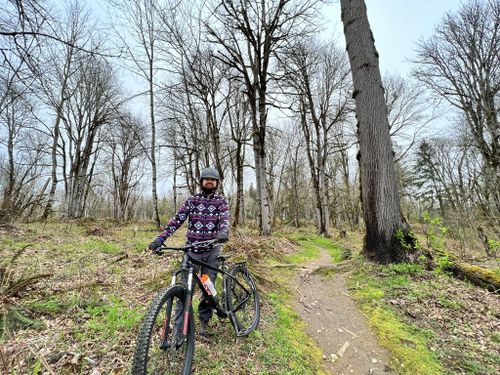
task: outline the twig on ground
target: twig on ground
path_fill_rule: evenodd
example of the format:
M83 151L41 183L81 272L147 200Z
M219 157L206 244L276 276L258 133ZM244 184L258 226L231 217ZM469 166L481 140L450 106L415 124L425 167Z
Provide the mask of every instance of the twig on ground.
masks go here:
M355 338L358 337L356 334L349 330L344 327L342 327L342 331L343 329L344 331L349 333L350 334Z
M4 371L5 374L9 373L9 370L8 363L5 357L2 349L0 347L0 358L1 358Z
M52 369L47 362L42 354L35 352L29 344L28 347L28 348L33 355L38 358L47 371L52 375L55 375L54 371ZM35 346L37 349L37 350L39 349Z

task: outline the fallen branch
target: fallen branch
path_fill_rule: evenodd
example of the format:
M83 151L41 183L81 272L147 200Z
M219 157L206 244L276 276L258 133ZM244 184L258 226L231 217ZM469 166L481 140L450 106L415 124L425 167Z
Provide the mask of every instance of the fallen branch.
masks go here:
M124 252L120 254L119 255L117 259L113 261L113 263L117 263L124 259L129 258L129 254L125 252Z
M296 293L299 294L299 302L303 305L307 312L311 312L313 309L311 306L304 301L305 297L304 296L301 292L298 286L296 289Z
M273 265L263 265L260 267L273 268L304 268L300 265L296 264L275 264Z

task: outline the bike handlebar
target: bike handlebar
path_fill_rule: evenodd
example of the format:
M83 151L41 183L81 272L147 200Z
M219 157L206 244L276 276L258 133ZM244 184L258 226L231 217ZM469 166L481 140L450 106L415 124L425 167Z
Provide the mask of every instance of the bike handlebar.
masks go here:
M159 248L155 250L153 250L154 253L158 255L162 255L165 250L169 250L182 251L186 252L190 249L197 247L208 247L214 244L219 243L220 243L220 241L216 239L211 240L203 241L188 244L180 247L162 246Z

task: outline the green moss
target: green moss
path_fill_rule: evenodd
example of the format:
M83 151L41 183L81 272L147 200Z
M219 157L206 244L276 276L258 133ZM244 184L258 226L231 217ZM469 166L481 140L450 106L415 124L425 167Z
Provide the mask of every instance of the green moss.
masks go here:
M331 257L332 263L337 263L343 260L346 256L343 250L332 242L331 239L325 237L314 235L298 234L290 237L295 241L299 243L302 248L301 252L291 255L286 259L295 264L302 263L318 258L320 253L321 248L327 250Z
M287 260L292 263L297 264L304 263L319 257L320 251L318 247L314 243L310 243L305 241L301 241L300 244L302 248L300 252L294 254L287 257Z
M412 375L422 375L443 374L443 369L436 354L428 349L427 341L433 337L433 333L428 330L423 330L411 325L406 324L400 321L397 316L384 301L387 292L394 293L393 287L407 286L409 282L407 274L417 273L421 271L405 265L392 265L387 267L371 266L364 270L358 270L348 282L353 291L352 295L360 304L362 309L368 317L370 326L375 332L381 344L390 351L398 369L398 373Z
M375 331L382 345L388 349L393 355L395 359L401 366L400 373L404 374L421 375L443 374L443 369L439 362L436 354L430 351L427 347L427 337L419 332L400 322L395 314L391 311L383 307L369 308L365 307L363 310L369 314L369 324Z
M464 263L460 263L460 267L470 273L476 273L481 279L486 281L494 285L500 285L500 270L496 269L487 269L474 265Z
M312 340L305 332L305 324L288 304L289 296L281 293L270 293L268 296L275 311L273 322L275 326L266 339L269 348L260 356L260 360L269 367L269 374L293 374L302 375L309 374L314 375L323 373L321 369L322 353ZM282 369L277 372L273 371L273 366Z

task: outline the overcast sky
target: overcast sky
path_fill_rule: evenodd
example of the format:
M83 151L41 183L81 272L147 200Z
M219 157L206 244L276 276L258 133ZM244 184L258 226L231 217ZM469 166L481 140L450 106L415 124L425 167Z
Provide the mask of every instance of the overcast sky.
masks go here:
M399 0L365 0L369 21L375 40L376 47L379 53L380 65L382 73L389 71L398 72L402 75L406 75L410 70L410 65L408 61L413 56L416 43L419 39L429 37L446 12L455 12L460 8L461 0L421 0L417 1ZM325 14L330 16L332 26L340 36L339 43L345 44L345 39L341 33L343 29L341 25L340 10L340 4L337 2L328 8Z

